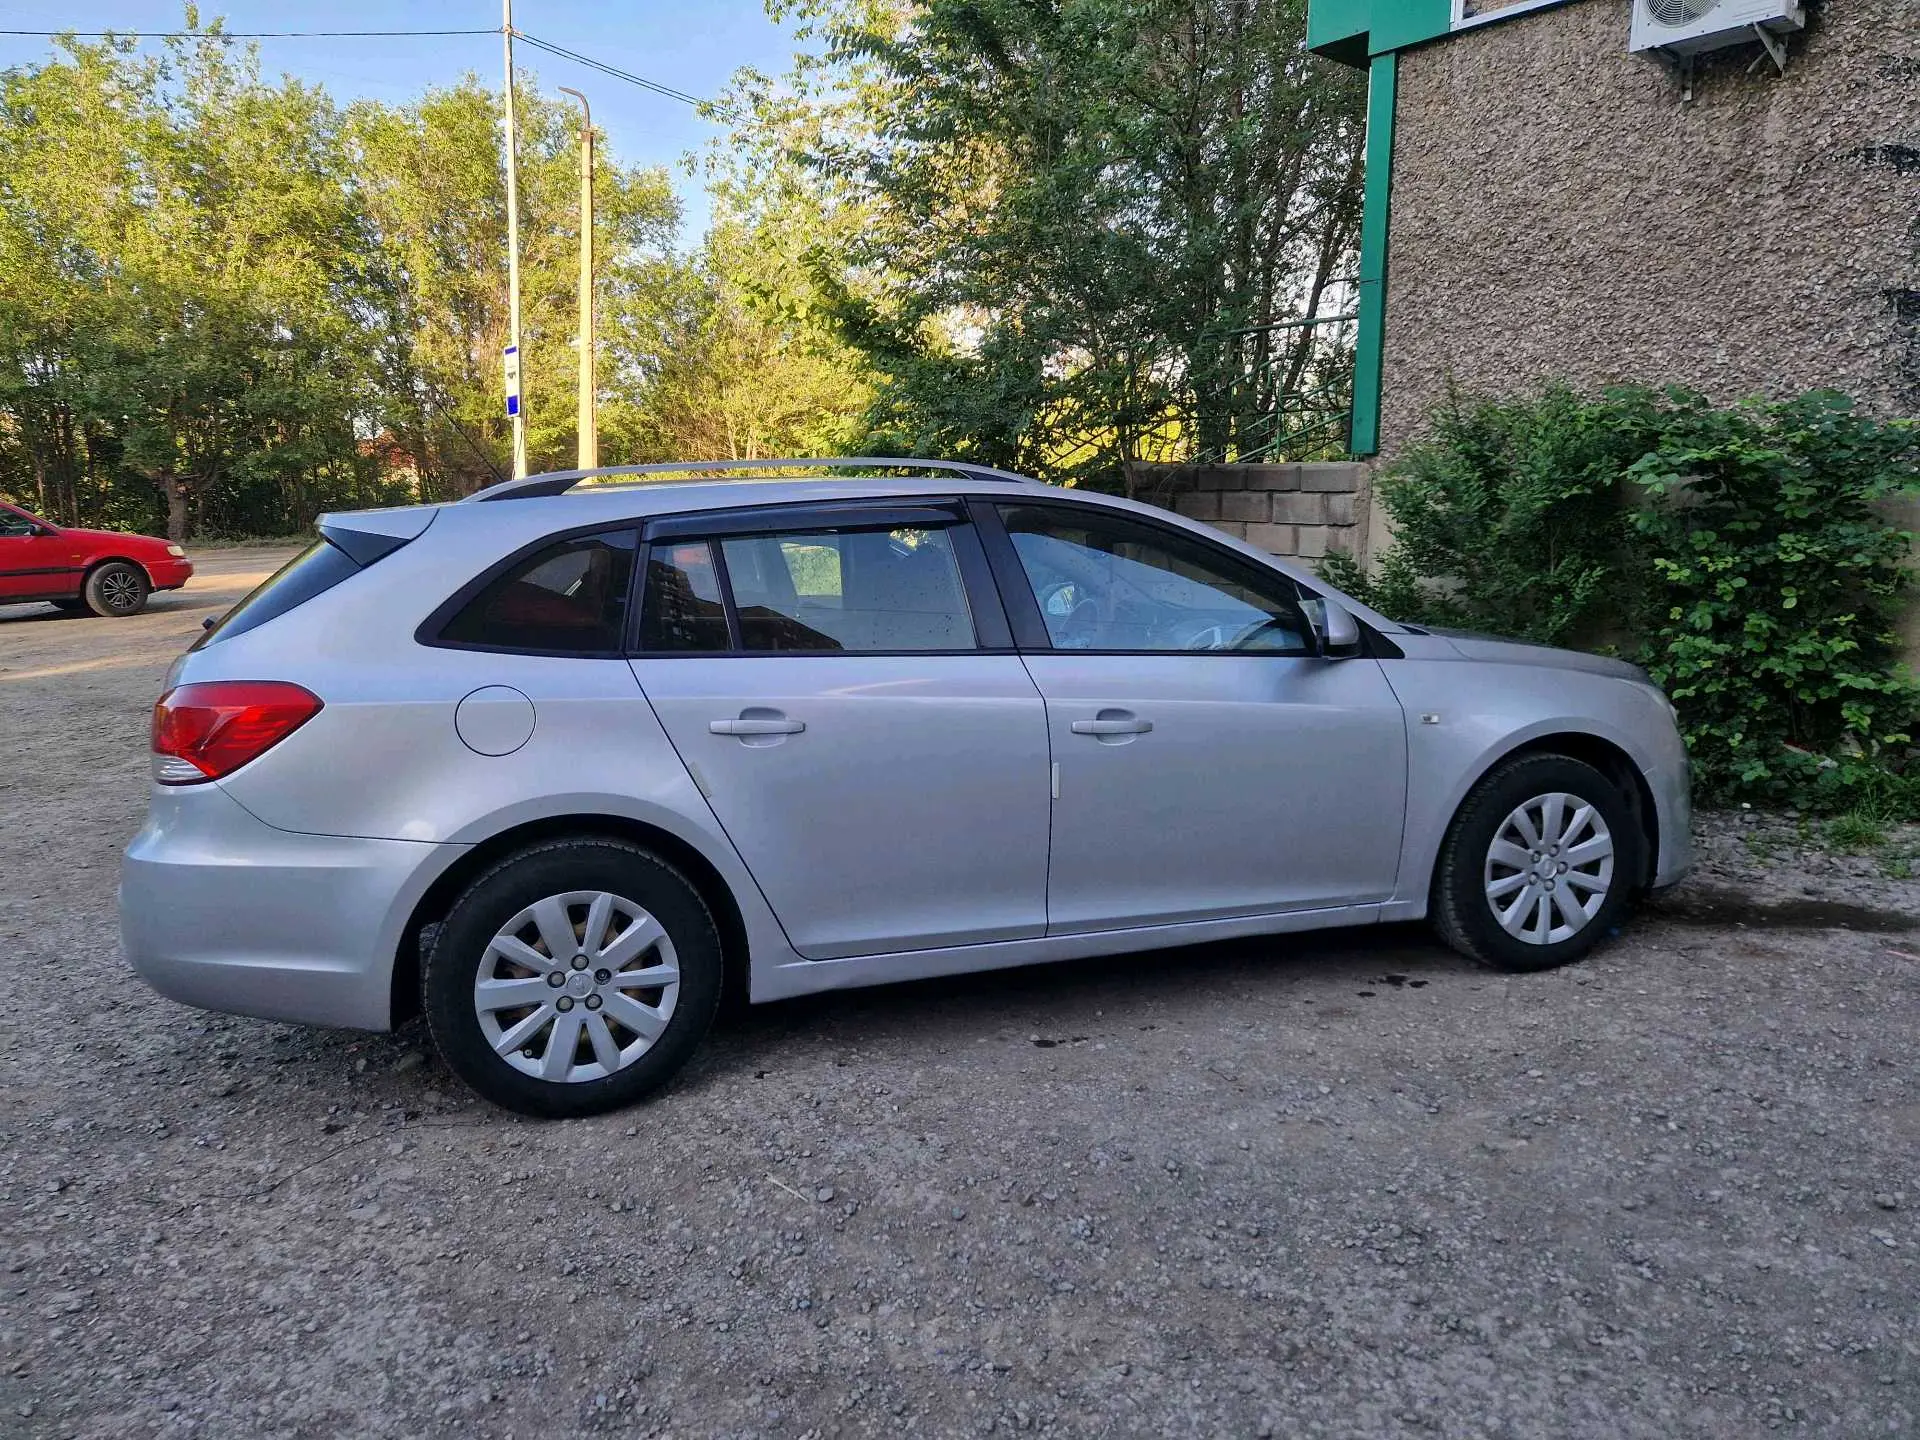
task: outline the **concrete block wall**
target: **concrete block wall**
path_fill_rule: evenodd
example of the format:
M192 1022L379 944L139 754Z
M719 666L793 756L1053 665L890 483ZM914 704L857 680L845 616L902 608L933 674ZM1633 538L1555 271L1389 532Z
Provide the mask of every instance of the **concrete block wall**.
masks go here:
M1333 551L1364 557L1369 468L1364 463L1324 462L1308 463L1189 465L1136 465L1128 468L1135 496L1200 521L1276 555L1313 561Z

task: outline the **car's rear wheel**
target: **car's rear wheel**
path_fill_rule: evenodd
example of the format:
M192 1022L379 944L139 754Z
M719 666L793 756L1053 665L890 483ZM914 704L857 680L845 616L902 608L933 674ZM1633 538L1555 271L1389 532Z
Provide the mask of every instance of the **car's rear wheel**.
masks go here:
M130 616L139 612L146 604L151 588L147 574L137 565L122 561L112 561L98 567L89 574L83 589L84 604L96 615L112 618Z
M1442 938L1457 951L1494 968L1512 971L1543 970L1581 959L1616 928L1639 883L1644 844L1628 801L1616 785L1596 768L1566 756L1534 753L1503 763L1483 778L1463 802L1443 844L1434 882L1433 915Z
M720 995L723 959L717 929L698 891L674 868L639 846L606 837L547 841L511 856L474 879L455 904L435 938L423 975L423 1006L436 1044L450 1067L487 1100L521 1113L550 1119L600 1113L633 1103L668 1081L688 1059L710 1025Z

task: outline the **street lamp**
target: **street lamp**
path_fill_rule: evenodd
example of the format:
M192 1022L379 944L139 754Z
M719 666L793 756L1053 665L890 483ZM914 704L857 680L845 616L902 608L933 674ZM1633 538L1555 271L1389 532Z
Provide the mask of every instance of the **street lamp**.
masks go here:
M523 478L528 472L526 419L521 387L522 363L518 220L517 149L514 100L512 0L503 0L503 30L505 65L504 104L507 244L509 253L509 342L503 355L507 412L513 424L513 478Z

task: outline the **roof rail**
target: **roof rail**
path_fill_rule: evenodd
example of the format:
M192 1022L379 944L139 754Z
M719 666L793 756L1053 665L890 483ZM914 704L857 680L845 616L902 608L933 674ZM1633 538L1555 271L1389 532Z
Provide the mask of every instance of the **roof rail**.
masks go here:
M584 481L606 477L734 471L748 472L819 467L839 469L902 469L938 473L957 473L970 479L1033 485L1043 484L1032 477L969 462L889 457L838 457L804 458L789 457L760 460L705 460L552 472L505 481L485 488L465 498L470 502L551 496L565 493Z

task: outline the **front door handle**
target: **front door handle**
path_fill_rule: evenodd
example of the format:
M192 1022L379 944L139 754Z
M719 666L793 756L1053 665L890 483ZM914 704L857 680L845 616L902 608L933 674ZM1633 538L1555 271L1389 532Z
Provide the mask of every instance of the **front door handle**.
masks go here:
M785 718L744 718L716 720L709 723L710 732L717 735L748 737L789 735L803 733L806 727L804 722Z
M1070 727L1072 733L1099 737L1143 734L1151 732L1153 728L1152 722L1121 712L1103 712L1098 719L1072 721Z

